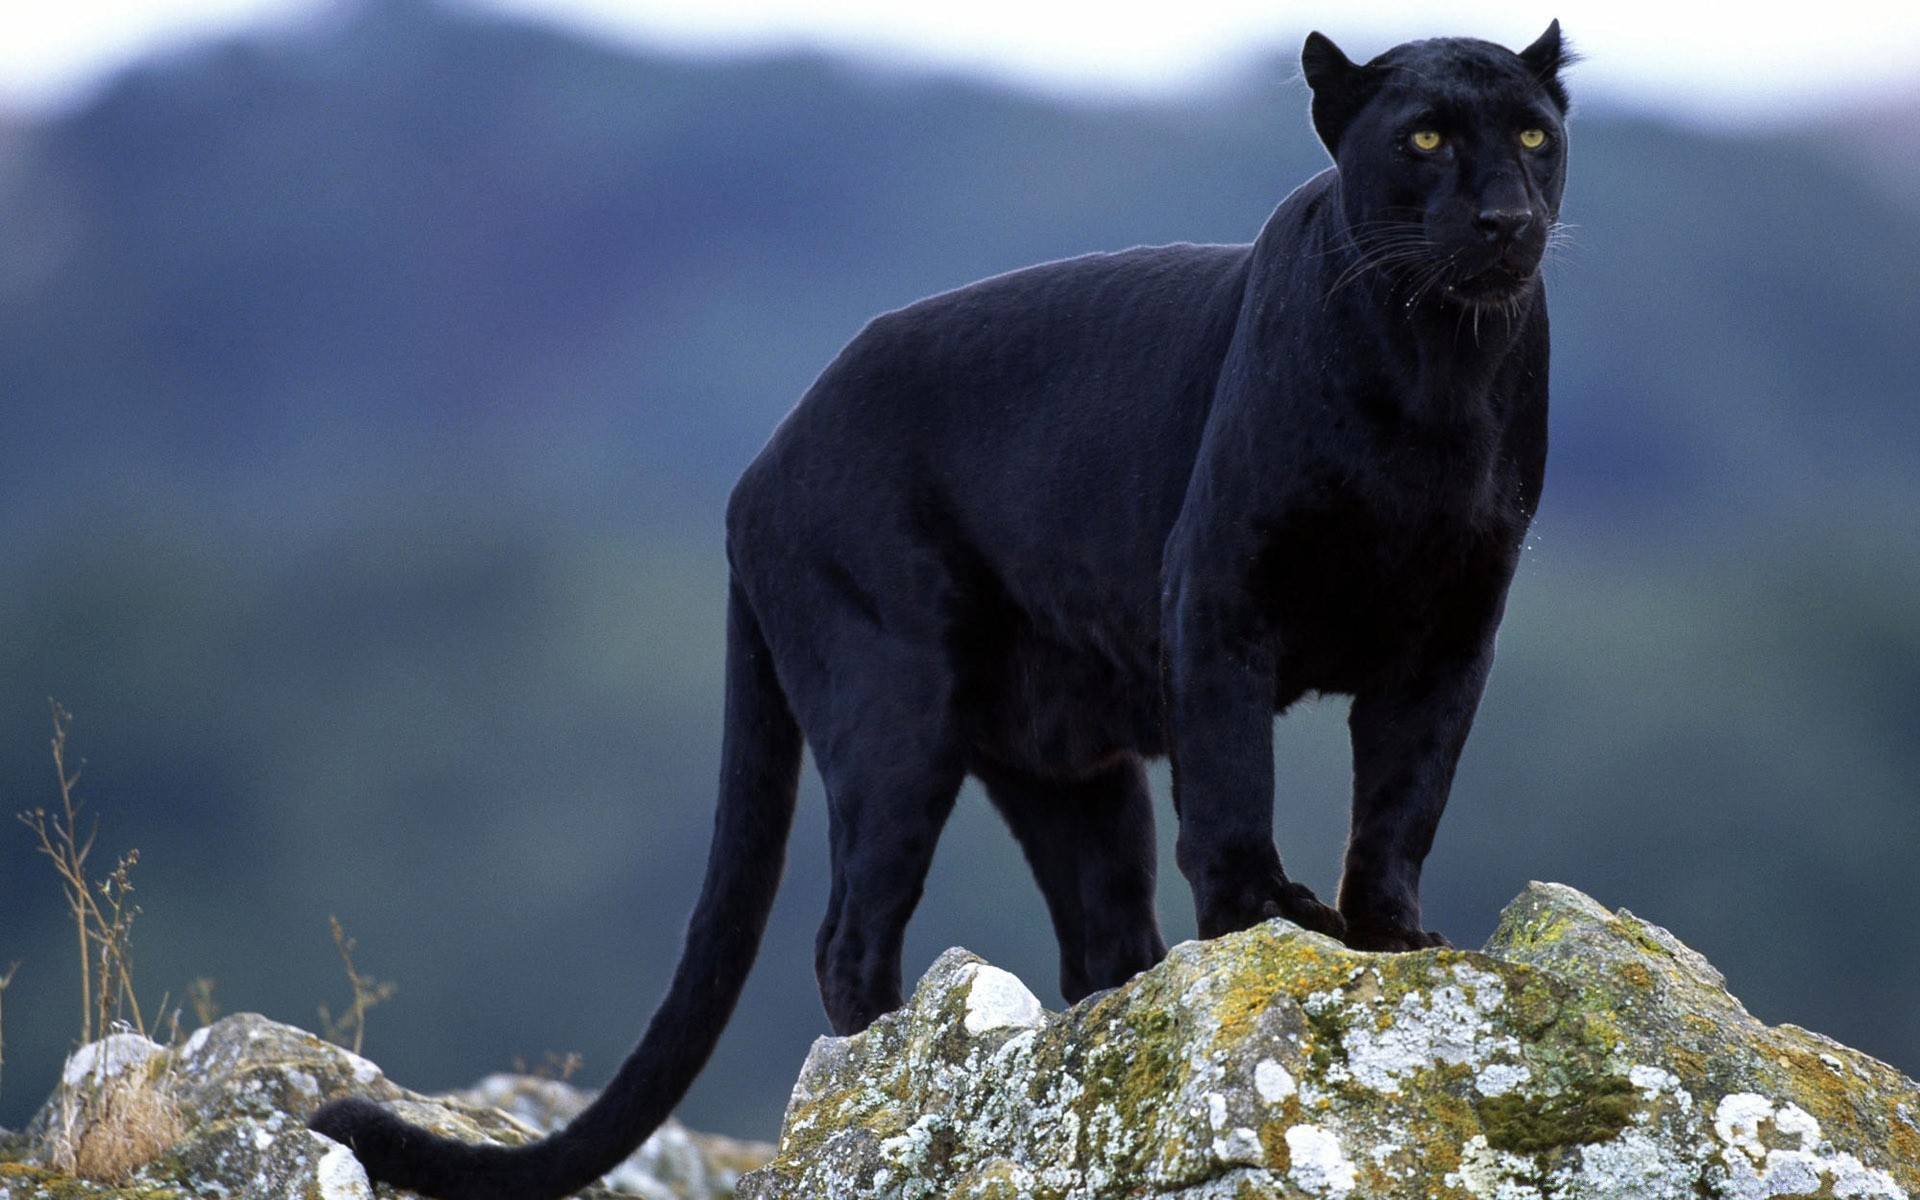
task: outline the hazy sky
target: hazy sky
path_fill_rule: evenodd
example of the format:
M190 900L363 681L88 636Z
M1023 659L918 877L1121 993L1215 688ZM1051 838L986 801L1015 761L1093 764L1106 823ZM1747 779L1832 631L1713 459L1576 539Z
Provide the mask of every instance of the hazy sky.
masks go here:
M887 0L450 0L451 4L485 2L646 44L725 50L806 44L900 61L962 67L1073 91L1162 90L1199 83L1255 55L1294 47L1304 30L1319 27L1357 58L1409 37L1461 32L1521 46L1556 16L1588 59L1574 78L1586 93L1707 116L1787 115L1854 96L1893 93L1920 98L1920 17L1909 3L1829 0L1817 5L1694 3L1689 0L1458 0L1444 7L1382 0L1279 2L1275 0L1174 0L1146 5L1113 0L949 0L939 4ZM39 106L69 98L128 58L214 35L311 19L317 13L371 0L36 0L8 4L0 23L0 101Z

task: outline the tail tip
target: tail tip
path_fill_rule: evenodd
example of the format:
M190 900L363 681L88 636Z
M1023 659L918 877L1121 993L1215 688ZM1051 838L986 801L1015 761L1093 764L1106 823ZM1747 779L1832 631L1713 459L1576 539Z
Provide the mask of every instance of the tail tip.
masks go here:
M381 1105L364 1097L350 1096L329 1101L313 1113L307 1123L312 1131L346 1146L366 1165L373 1167L387 1156L385 1152L401 1149L414 1129Z

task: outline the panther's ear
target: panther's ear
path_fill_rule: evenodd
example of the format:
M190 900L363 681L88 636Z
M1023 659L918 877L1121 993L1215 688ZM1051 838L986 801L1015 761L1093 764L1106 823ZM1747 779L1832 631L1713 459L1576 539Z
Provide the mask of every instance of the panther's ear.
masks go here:
M1557 18L1541 36L1517 55L1534 78L1548 94L1563 115L1570 105L1566 90L1559 77L1560 71L1578 59L1564 43Z
M1329 153L1337 157L1338 142L1347 125L1366 101L1368 79L1366 69L1356 65L1328 38L1317 32L1308 34L1301 56L1303 74L1313 94L1311 113L1315 129Z

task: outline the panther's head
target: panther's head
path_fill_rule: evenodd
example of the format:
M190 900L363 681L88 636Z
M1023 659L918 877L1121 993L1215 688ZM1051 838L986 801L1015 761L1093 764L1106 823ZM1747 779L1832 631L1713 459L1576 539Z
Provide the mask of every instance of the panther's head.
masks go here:
M1308 36L1302 56L1316 130L1338 166L1342 210L1354 251L1353 273L1378 269L1406 289L1410 298L1479 307L1505 307L1529 291L1557 225L1566 169L1565 119L1569 101L1559 73L1570 61L1556 20L1540 38L1519 53L1480 40L1452 38L1406 43L1358 66L1318 32Z

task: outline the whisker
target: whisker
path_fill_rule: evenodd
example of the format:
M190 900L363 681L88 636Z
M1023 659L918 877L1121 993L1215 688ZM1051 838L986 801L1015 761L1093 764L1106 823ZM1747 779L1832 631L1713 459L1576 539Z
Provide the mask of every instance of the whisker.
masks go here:
M1414 210L1406 208L1407 217L1387 215L1356 223L1343 229L1340 241L1321 253L1345 252L1354 257L1328 287L1323 297L1323 304L1328 303L1340 292L1370 274L1377 273L1391 281L1397 276L1413 276L1416 280L1431 262L1435 248L1423 227L1415 218L1420 215Z

